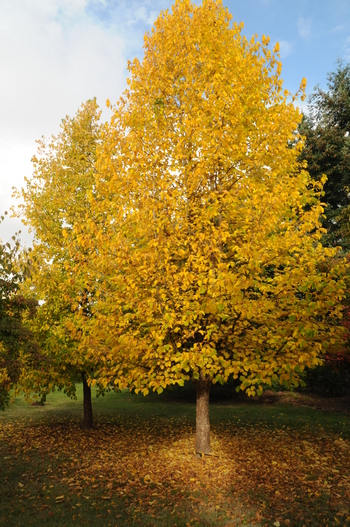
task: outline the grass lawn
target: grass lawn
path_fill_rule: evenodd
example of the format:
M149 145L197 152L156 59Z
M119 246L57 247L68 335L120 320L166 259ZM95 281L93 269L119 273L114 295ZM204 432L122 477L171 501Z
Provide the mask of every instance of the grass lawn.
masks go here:
M113 527L130 526L182 527L191 526L292 526L350 526L350 416L283 404L267 405L215 401L211 406L213 456L197 459L194 454L195 405L176 399L172 393L144 398L125 392L118 394L110 393L93 401L96 425L92 431L83 431L80 426L82 415L82 388L78 386L78 401L71 401L63 393L50 394L44 407L31 406L19 397L0 417L0 526L67 526L84 525Z

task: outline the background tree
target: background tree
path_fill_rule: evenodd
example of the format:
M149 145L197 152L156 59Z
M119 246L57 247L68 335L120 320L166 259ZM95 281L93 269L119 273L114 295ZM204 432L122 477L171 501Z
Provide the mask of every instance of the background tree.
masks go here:
M20 378L24 362L32 364L38 364L38 350L31 334L26 327L23 321L24 317L33 316L37 307L35 300L24 297L20 288L23 277L23 271L20 266L18 257L20 248L18 235L13 235L11 242L4 244L0 242L0 409L4 410L10 399L10 391L15 388ZM4 221L3 215L0 221Z
M278 379L283 385L298 384L300 371L319 362L319 357L342 332L339 322L344 285L341 264L321 273L320 266L337 250L322 247L319 218L323 210L318 199L322 185L314 184L298 160L302 144L290 147L301 115L281 86L278 44L271 52L268 38L246 40L241 34L242 25L231 24L231 16L220 1L206 0L199 7L186 0L175 2L171 13L163 11L156 21L152 33L145 36L145 55L141 64L136 58L129 66L129 88L117 104L104 141L104 150L99 159L97 194L91 198L94 217L75 227L76 235L83 245L90 248L89 273L98 277L101 297L95 306L88 337L94 357L97 353L104 365L96 375L103 384L113 382L118 386L128 385L137 392L161 391L168 385L194 380L197 393L196 452L209 453L209 394L212 383L223 383L231 376L240 379L242 389L253 395L262 391L262 386Z
M323 244L331 246L341 246L344 252L348 253L350 246L350 207L350 139L349 135L350 127L350 65L338 60L336 70L328 75L328 90L323 90L317 86L309 100L308 113L303 118L300 129L305 138L304 148L300 157L308 162L308 170L313 179L320 181L324 174L328 177L324 187L324 196L322 200L327 203L323 225L327 230L323 238ZM342 395L349 389L347 380L349 367L348 346L333 347L325 359L325 363L313 370L308 371L305 379L309 388L327 395ZM349 299L347 294L343 301L343 315L344 327L348 326Z
M350 201L350 65L338 60L336 71L328 74L328 90L324 91L317 86L310 98L308 108L308 114L304 116L299 130L305 136L305 145L300 157L308 162L308 170L312 178L319 181L325 173L327 180L324 185L324 200L327 205L323 225L327 230L327 234L324 238L324 243L328 245L340 245L347 251L350 246L350 239L348 229L348 209Z
M39 303L38 315L32 326L47 360L45 371L32 369L28 369L25 383L32 388L43 392L57 387L64 388L68 395L75 396L75 383L79 374L83 382L84 402L84 417L83 426L89 429L92 425L91 389L88 381L97 364L92 357L88 361L81 346L77 346L82 330L74 325L75 310L82 309L80 322L83 326L90 316L90 305L93 300L91 286L88 295L86 287L89 277L77 273L75 267L78 260L88 258L88 254L73 237L73 225L85 221L85 216L91 214L88 192L94 192L96 152L100 139L100 111L95 99L85 102L74 118L66 117L62 122L60 134L52 139L47 147L43 140L39 141L38 156L33 156L34 172L32 178L26 180L26 188L16 194L23 199L24 222L34 233L34 246L31 256L31 275L26 287L33 292ZM75 245L73 254L70 253L71 244Z

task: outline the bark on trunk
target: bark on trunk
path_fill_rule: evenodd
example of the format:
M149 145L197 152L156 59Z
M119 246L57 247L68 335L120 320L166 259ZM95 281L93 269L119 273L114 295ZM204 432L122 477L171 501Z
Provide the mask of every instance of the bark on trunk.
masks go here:
M200 379L196 384L196 454L211 454L210 441L210 432L209 409L209 399L211 384L211 382L205 379Z
M83 405L84 409L83 426L84 429L91 429L93 425L92 403L91 396L91 388L86 381L86 377L85 372L82 372L83 388Z

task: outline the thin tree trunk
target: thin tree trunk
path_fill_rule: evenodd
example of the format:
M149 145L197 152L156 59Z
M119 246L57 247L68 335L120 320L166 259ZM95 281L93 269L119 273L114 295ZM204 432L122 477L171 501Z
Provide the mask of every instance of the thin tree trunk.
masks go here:
M211 385L211 381L205 379L201 379L196 382L196 454L211 454L210 441L210 432L209 409L209 398Z
M86 377L85 372L82 372L83 388L83 405L84 409L83 426L84 429L91 429L93 425L92 403L91 396L91 388L86 381Z

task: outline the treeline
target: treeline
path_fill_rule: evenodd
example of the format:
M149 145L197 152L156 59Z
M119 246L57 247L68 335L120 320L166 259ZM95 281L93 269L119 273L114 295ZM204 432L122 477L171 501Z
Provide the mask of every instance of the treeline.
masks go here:
M21 256L27 270L20 294L37 302L35 316L21 317L30 342L35 342L35 357L23 345L18 352L20 372L4 383L6 394L15 384L43 396L56 387L74 396L77 377L84 382L84 426L92 427L91 385L101 391L126 387L138 393L161 392L168 386L193 381L197 392L196 452L210 453L208 404L211 385L232 379L250 395L261 394L264 387L277 382L287 387L299 385L304 370L321 364L323 355L345 349L346 333L342 319L348 287L347 238L348 120L335 108L349 100L349 67L339 64L337 72L329 77L329 91L316 90L311 100L311 114L303 117L295 105L298 98L305 99L305 79L294 97L282 85L278 43L272 51L267 38L247 40L220 1L206 0L199 7L188 1L176 1L171 13L161 12L150 35L146 34L144 60L129 62L128 88L113 108L111 121L103 125L95 99L85 102L74 117L63 119L60 134L47 142L39 141L38 153L33 158L34 174L17 194L24 202L21 213L34 235L33 251ZM10 378L4 365L2 379Z

